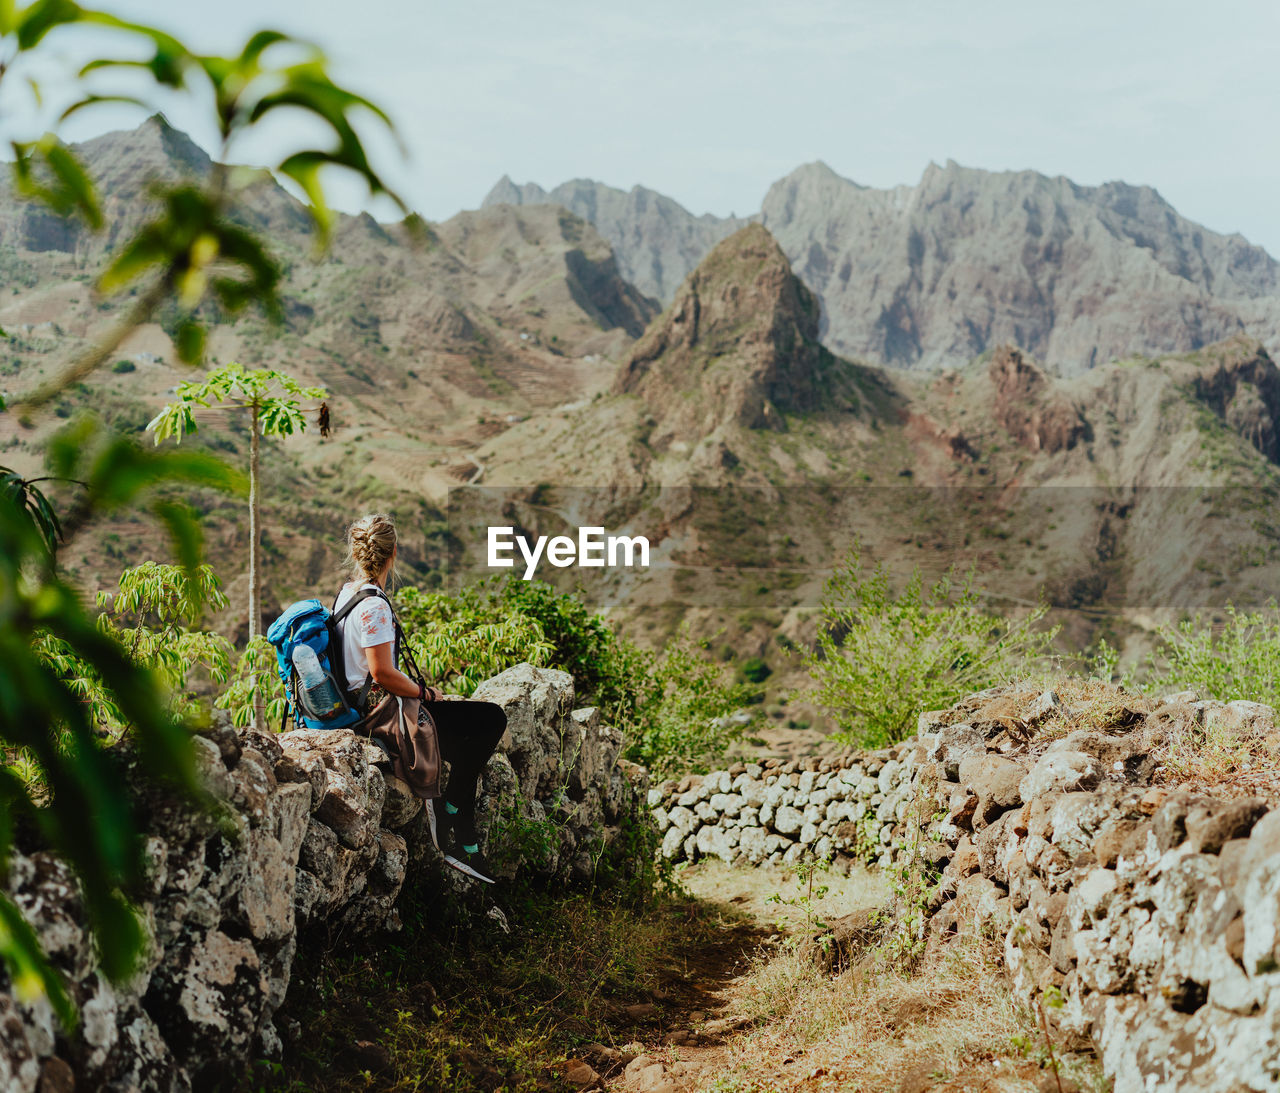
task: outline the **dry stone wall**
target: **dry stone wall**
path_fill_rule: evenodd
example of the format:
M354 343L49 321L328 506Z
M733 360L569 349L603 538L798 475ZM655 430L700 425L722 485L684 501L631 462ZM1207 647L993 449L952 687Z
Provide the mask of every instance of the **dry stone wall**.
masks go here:
M72 1037L62 1032L46 1002L24 1003L0 988L0 1090L66 1089L178 1091L236 1085L248 1059L278 1054L282 1046L273 1020L288 991L292 961L299 945L322 944L338 928L348 939L399 927L395 902L406 883L439 892L442 915L485 897L476 884L442 864L429 841L422 804L392 774L381 750L348 731L298 731L276 736L221 725L194 741L203 780L221 807L200 811L137 781L150 865L148 884L137 900L152 939L141 966L131 981L115 986L99 977L74 878L63 862L41 851L15 853L5 885L66 977L81 1013L80 1027ZM475 697L497 702L507 711L508 732L483 776L477 820L507 875L528 868L567 879L590 877L601 855L626 844L618 835L629 821L646 822L647 771L619 758L622 734L601 723L595 709L575 709L569 674L520 665L482 684ZM545 820L537 862L523 862L509 834Z
M1047 740L1038 739L1037 725L1051 718L1071 724L1066 705L1050 691L1021 704L1011 693L987 692L939 715L925 715L913 757L918 820L902 833L901 854L928 845L943 864L928 926L933 945L958 932L980 928L1002 939L1005 964L1021 997L1047 996L1063 1032L1093 1039L1116 1093L1280 1090L1280 814L1263 798L1240 796L1228 779L1217 793L1189 792L1172 785L1151 785L1161 750L1173 736L1186 741L1274 741L1275 711L1257 703L1200 701L1188 693L1160 701L1123 700L1113 704L1097 728L1081 728Z
M677 861L709 856L745 863L792 863L809 853L841 863L861 855L920 879L921 905L899 908L902 929L919 929L919 941L937 948L959 934L981 933L996 939L1016 992L1027 1002L1039 997L1062 1036L1092 1039L1116 1093L1203 1093L1280 1090L1280 809L1272 808L1277 771L1249 770L1210 793L1173 785L1160 765L1170 745L1277 749L1276 712L1258 703L1205 701L1190 693L1153 700L1115 690L1078 701L1012 687L973 694L949 710L921 715L916 738L887 751L806 764L744 766L658 786L649 795L667 858ZM1245 797L1242 782L1265 787L1267 797Z
M791 864L808 855L846 865L856 858L872 858L888 864L893 833L904 817L910 801L910 767L903 761L914 745L902 744L886 750L837 759L742 764L706 775L665 781L647 795L662 842L661 853L673 863L714 856L728 862Z

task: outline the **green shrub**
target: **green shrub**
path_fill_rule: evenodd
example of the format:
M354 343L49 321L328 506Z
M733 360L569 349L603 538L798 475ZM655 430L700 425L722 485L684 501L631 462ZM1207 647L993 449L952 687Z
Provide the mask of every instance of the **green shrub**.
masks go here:
M684 623L659 655L637 653L638 663L646 668L631 680L637 702L629 721L618 721L627 735L626 757L647 766L655 777L707 770L723 759L729 746L741 738L745 726L731 722L728 716L751 701L752 688L727 682L728 671L706 655L711 639L694 639Z
M753 683L762 683L768 676L772 674L772 670L761 657L750 657L743 663L741 671L744 678Z
M404 628L412 655L429 679L448 690L469 696L480 682L524 660L537 665L546 665L552 648L537 617L508 606L492 581L483 581L463 589L456 597L440 591L425 592L412 586L400 589L395 596L396 612Z
M1148 686L1153 689L1175 690L1192 689L1222 701L1246 699L1280 706L1280 616L1276 615L1277 605L1271 601L1268 613L1239 611L1233 606L1227 606L1225 623L1218 628L1198 614L1174 626L1163 626L1157 629L1158 645L1148 659Z
M485 626L504 625L512 627L502 648L493 647L476 682L524 660L568 671L574 678L578 703L596 705L610 712L634 703L630 693L631 653L602 619L571 594L560 593L544 582L493 576L467 586L456 595L405 588L396 593L396 609L416 654L419 645L429 640L440 659L437 679L446 680L465 657L459 650L449 648L449 641L463 641L470 630ZM444 640L427 637L429 630L450 632Z
M117 374L126 374L136 371L136 366L133 361L126 359L120 359L115 362L111 369L112 373Z
M192 688L194 674L220 685L228 680L232 650L230 643L217 633L195 628L206 608L222 609L227 602L216 576L207 564L190 571L177 566L148 561L122 572L116 593L98 592L98 626L136 666L154 673L168 697L169 710L176 719L195 721L201 706ZM32 643L37 655L69 684L99 732L110 739L123 735L130 723L119 698L95 668L77 653L71 643L46 631Z
M279 675L277 654L273 645L262 635L256 635L247 642L226 685L215 702L216 707L230 712L233 724L238 727L248 727L255 724L260 710L263 724L269 728L283 724L286 705L286 697Z
M396 594L397 610L414 656L428 677L450 690L469 695L482 680L523 661L568 671L574 678L577 704L599 706L604 720L622 730L627 738L626 758L645 764L656 774L709 768L741 733L741 726L730 725L724 718L749 701L751 688L728 682L729 672L707 655L708 641L694 641L683 628L659 655L643 650L614 633L607 622L570 593L561 593L547 583L494 576L467 586L455 595L404 588Z
M918 712L948 705L967 693L1032 670L1057 633L1039 626L1047 609L1043 604L1015 619L982 611L971 572L957 583L954 568L928 586L917 567L899 594L893 595L883 562L868 572L863 566L857 544L825 584L817 646L804 657L817 686L817 697L830 711L844 739L868 747L881 747L911 735Z

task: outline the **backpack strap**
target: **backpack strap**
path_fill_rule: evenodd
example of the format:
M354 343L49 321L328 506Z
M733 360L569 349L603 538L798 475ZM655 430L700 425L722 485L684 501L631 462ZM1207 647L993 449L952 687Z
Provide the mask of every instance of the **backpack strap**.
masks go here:
M404 632L398 619L393 612L393 620L397 637L397 654L402 647L407 666L412 670L404 673L421 685L425 685L425 678L414 657L404 636Z
M376 597L384 599L390 607L390 600L381 590L366 588L360 588L340 610L330 610L335 624L341 624L350 612L362 602L370 598ZM334 605L336 609L337 597L335 595ZM392 612L394 620L394 608Z

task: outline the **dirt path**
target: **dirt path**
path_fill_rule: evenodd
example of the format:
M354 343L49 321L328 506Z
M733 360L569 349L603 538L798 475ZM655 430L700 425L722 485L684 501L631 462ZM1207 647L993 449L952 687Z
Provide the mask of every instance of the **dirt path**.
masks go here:
M650 999L619 1005L610 1025L617 1047L585 1051L580 1087L627 1093L829 1093L840 1091L927 1093L1075 1093L1106 1088L1089 1058L1074 1059L1058 1086L1037 1031L1010 997L992 947L978 941L925 962L909 974L888 969L865 975L854 970L835 977L821 972L794 942L817 931L814 923L886 904L889 894L880 876L857 869L850 877L816 873L811 886L791 872L731 868L705 862L682 875L691 895L689 940L673 945Z
M708 861L685 871L681 882L698 901L694 906L703 920L691 929L689 943L672 949L651 1000L621 1007L614 1027L622 1047L591 1052L586 1060L604 1076L598 1087L619 1093L691 1093L711 1089L734 1093L770 1088L734 1076L742 1069L733 1049L743 1030L762 1017L751 980L786 944L786 939L812 928L811 923L882 903L886 895L881 881L861 871L848 878L833 874L816 874L811 887L792 873L771 869L736 870Z

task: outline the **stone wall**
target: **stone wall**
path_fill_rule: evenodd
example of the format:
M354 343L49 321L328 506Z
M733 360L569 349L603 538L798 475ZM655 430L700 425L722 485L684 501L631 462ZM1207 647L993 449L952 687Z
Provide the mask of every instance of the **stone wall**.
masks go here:
M917 737L892 749L834 761L746 766L656 787L649 796L668 857L676 861L711 856L742 863L792 863L808 852L843 863L862 855L921 879L922 906L900 908L903 927L921 921L921 940L937 948L958 934L980 932L997 940L1016 993L1028 1002L1039 996L1061 1036L1091 1038L1117 1093L1178 1093L1280 1089L1280 810L1273 810L1280 770L1239 770L1210 791L1179 786L1161 766L1170 745L1248 750L1251 741L1277 752L1275 711L1256 703L1202 701L1190 693L1156 700L1104 688L1065 700L1056 694L1009 687L972 695L949 710L921 715ZM1246 796L1250 786L1262 788L1266 798Z
M1045 1007L1064 1033L1091 1037L1117 1093L1280 1090L1280 815L1266 799L1242 795L1240 783L1274 787L1275 773L1258 778L1225 777L1213 792L1189 792L1171 784L1152 785L1163 750L1173 738L1190 748L1276 739L1275 712L1256 703L1199 701L1191 694L1155 701L1121 695L1088 726L1066 731L1082 720L1051 691L1032 697L999 691L973 696L950 711L923 717L913 759L918 821L899 834L902 855L928 845L943 868L929 910L931 944L961 930L984 929L1002 940L1005 964L1018 994L1066 1004ZM1059 736L1037 730L1050 720L1064 728Z
M903 762L914 744L901 744L887 750L834 759L782 762L771 758L762 764L742 764L706 775L666 781L650 791L648 798L662 841L661 854L675 862L713 856L728 862L791 864L807 854L846 865L857 856L887 861L894 830L901 824L910 800L910 768Z
M98 977L74 879L63 862L42 851L15 852L6 886L70 985L81 1014L79 1031L66 1037L46 1003L22 1003L0 988L0 1089L185 1090L223 1083L234 1088L248 1060L281 1051L273 1017L285 998L298 945L322 944L340 928L347 940L399 927L395 903L406 882L440 892L442 915L487 898L481 885L444 866L431 845L421 805L391 773L381 750L347 731L298 731L276 736L222 725L195 739L202 779L222 805L214 811L197 810L135 780L147 836L149 883L137 902L153 939L137 973L128 983L113 986ZM569 674L520 665L481 685L474 696L502 704L508 715L508 732L483 777L477 822L508 876L521 868L569 878L587 878L629 818L643 823L647 772L619 758L622 734L600 723L595 709L573 709L573 684ZM522 863L513 833L529 823L554 820L554 840L539 839L539 861Z

